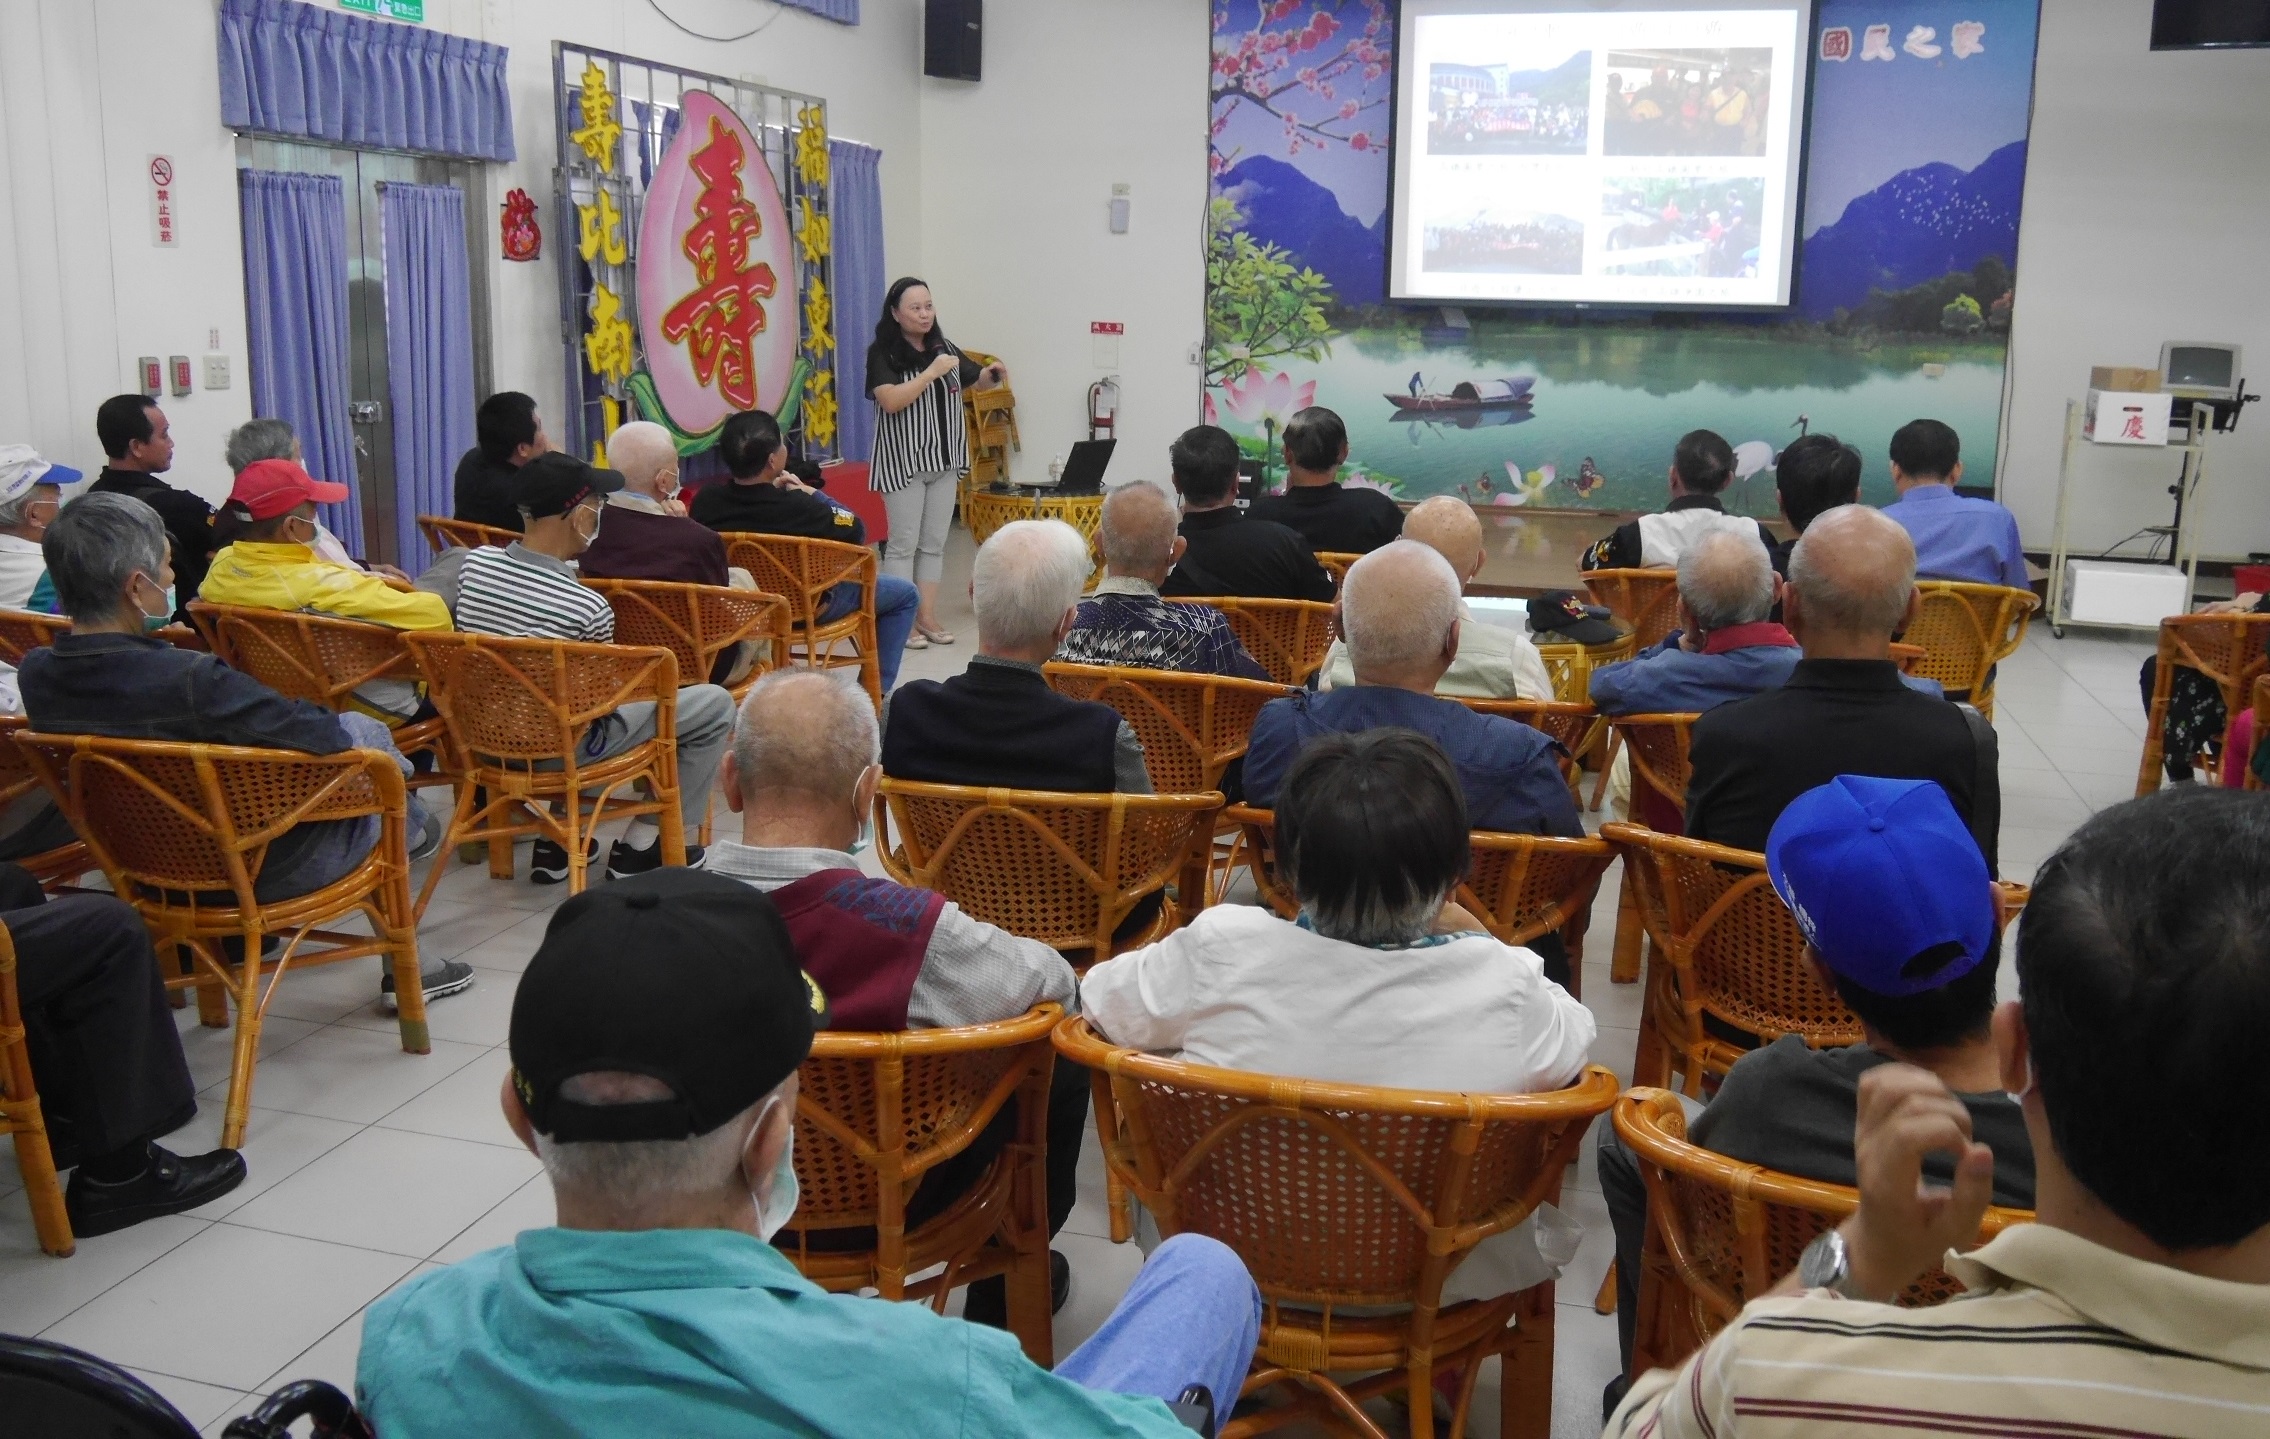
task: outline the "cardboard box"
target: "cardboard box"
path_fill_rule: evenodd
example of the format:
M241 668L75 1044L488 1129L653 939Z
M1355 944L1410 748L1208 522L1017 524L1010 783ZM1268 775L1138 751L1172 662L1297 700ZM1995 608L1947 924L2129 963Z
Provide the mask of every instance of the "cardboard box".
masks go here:
M2163 618L2188 612L2187 582L2183 571L2171 566L2071 559L2067 566L2066 620L2070 622L2124 625L2155 629Z
M2170 412L2170 396L2158 393L2092 390L2087 394L2083 428L2084 438L2099 444L2135 446L2166 446Z
M2137 393L2157 393L2161 387L2161 379L2158 370L2148 367L2114 366L2094 366L2090 371L2089 389Z

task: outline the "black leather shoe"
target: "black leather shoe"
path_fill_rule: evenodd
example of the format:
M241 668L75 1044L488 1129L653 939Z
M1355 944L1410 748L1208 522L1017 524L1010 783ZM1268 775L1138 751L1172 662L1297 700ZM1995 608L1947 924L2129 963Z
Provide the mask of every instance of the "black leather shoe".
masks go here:
M1072 1276L1068 1260L1060 1251L1050 1251L1052 1315L1060 1313L1068 1301L1071 1291Z
M200 1156L182 1157L152 1143L149 1167L138 1178L109 1185L88 1180L82 1172L74 1172L64 1199L74 1236L84 1238L113 1232L156 1217L193 1209L227 1194L243 1182L247 1172L243 1158L236 1150L220 1149Z

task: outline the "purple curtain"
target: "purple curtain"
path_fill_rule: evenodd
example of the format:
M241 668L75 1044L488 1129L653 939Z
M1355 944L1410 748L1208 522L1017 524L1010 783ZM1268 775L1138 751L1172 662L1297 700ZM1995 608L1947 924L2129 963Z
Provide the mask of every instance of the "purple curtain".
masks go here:
M254 415L287 420L300 440L307 470L316 478L354 486L357 478L349 405L349 312L343 184L337 176L239 170L248 324L248 347ZM319 508L322 521L353 555L366 553L359 503L351 499Z
M232 129L341 144L499 161L515 159L505 47L415 26L380 22L289 0L222 0L219 15L219 60L222 121Z
M880 149L857 142L829 139L831 188L829 199L836 291L837 341L836 354L840 452L845 459L865 462L871 458L875 427L874 407L866 392L865 370L868 341L888 290L883 247L883 212L879 176Z
M416 523L418 515L453 513L452 478L455 464L475 440L473 358L463 196L454 186L387 182L381 192L387 343L394 450L396 541L406 569L420 572L432 558Z

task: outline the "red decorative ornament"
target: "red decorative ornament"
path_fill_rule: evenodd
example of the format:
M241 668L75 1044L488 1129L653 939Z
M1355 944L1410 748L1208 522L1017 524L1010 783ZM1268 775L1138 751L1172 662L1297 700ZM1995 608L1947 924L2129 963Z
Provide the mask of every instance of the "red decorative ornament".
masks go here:
M542 236L537 217L538 206L525 190L517 188L508 192L502 210L500 225L502 255L508 261L534 261L540 257Z

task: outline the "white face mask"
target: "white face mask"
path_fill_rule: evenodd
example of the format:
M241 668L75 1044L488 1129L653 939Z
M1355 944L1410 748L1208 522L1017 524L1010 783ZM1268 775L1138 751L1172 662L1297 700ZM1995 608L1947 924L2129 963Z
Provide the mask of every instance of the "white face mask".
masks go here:
M800 1200L800 1184L793 1165L793 1129L792 1124L773 1173L768 1192L761 1195L752 1189L752 1202L759 1234L768 1244L793 1216ZM760 1116L752 1134L761 1129L779 1101L775 1100Z
M2035 1078L2032 1069L2029 1055L2025 1062L2025 1079L2021 1089L2014 1092L2006 1092L2009 1099L2014 1103L2022 1106L2026 1098L2035 1091Z

